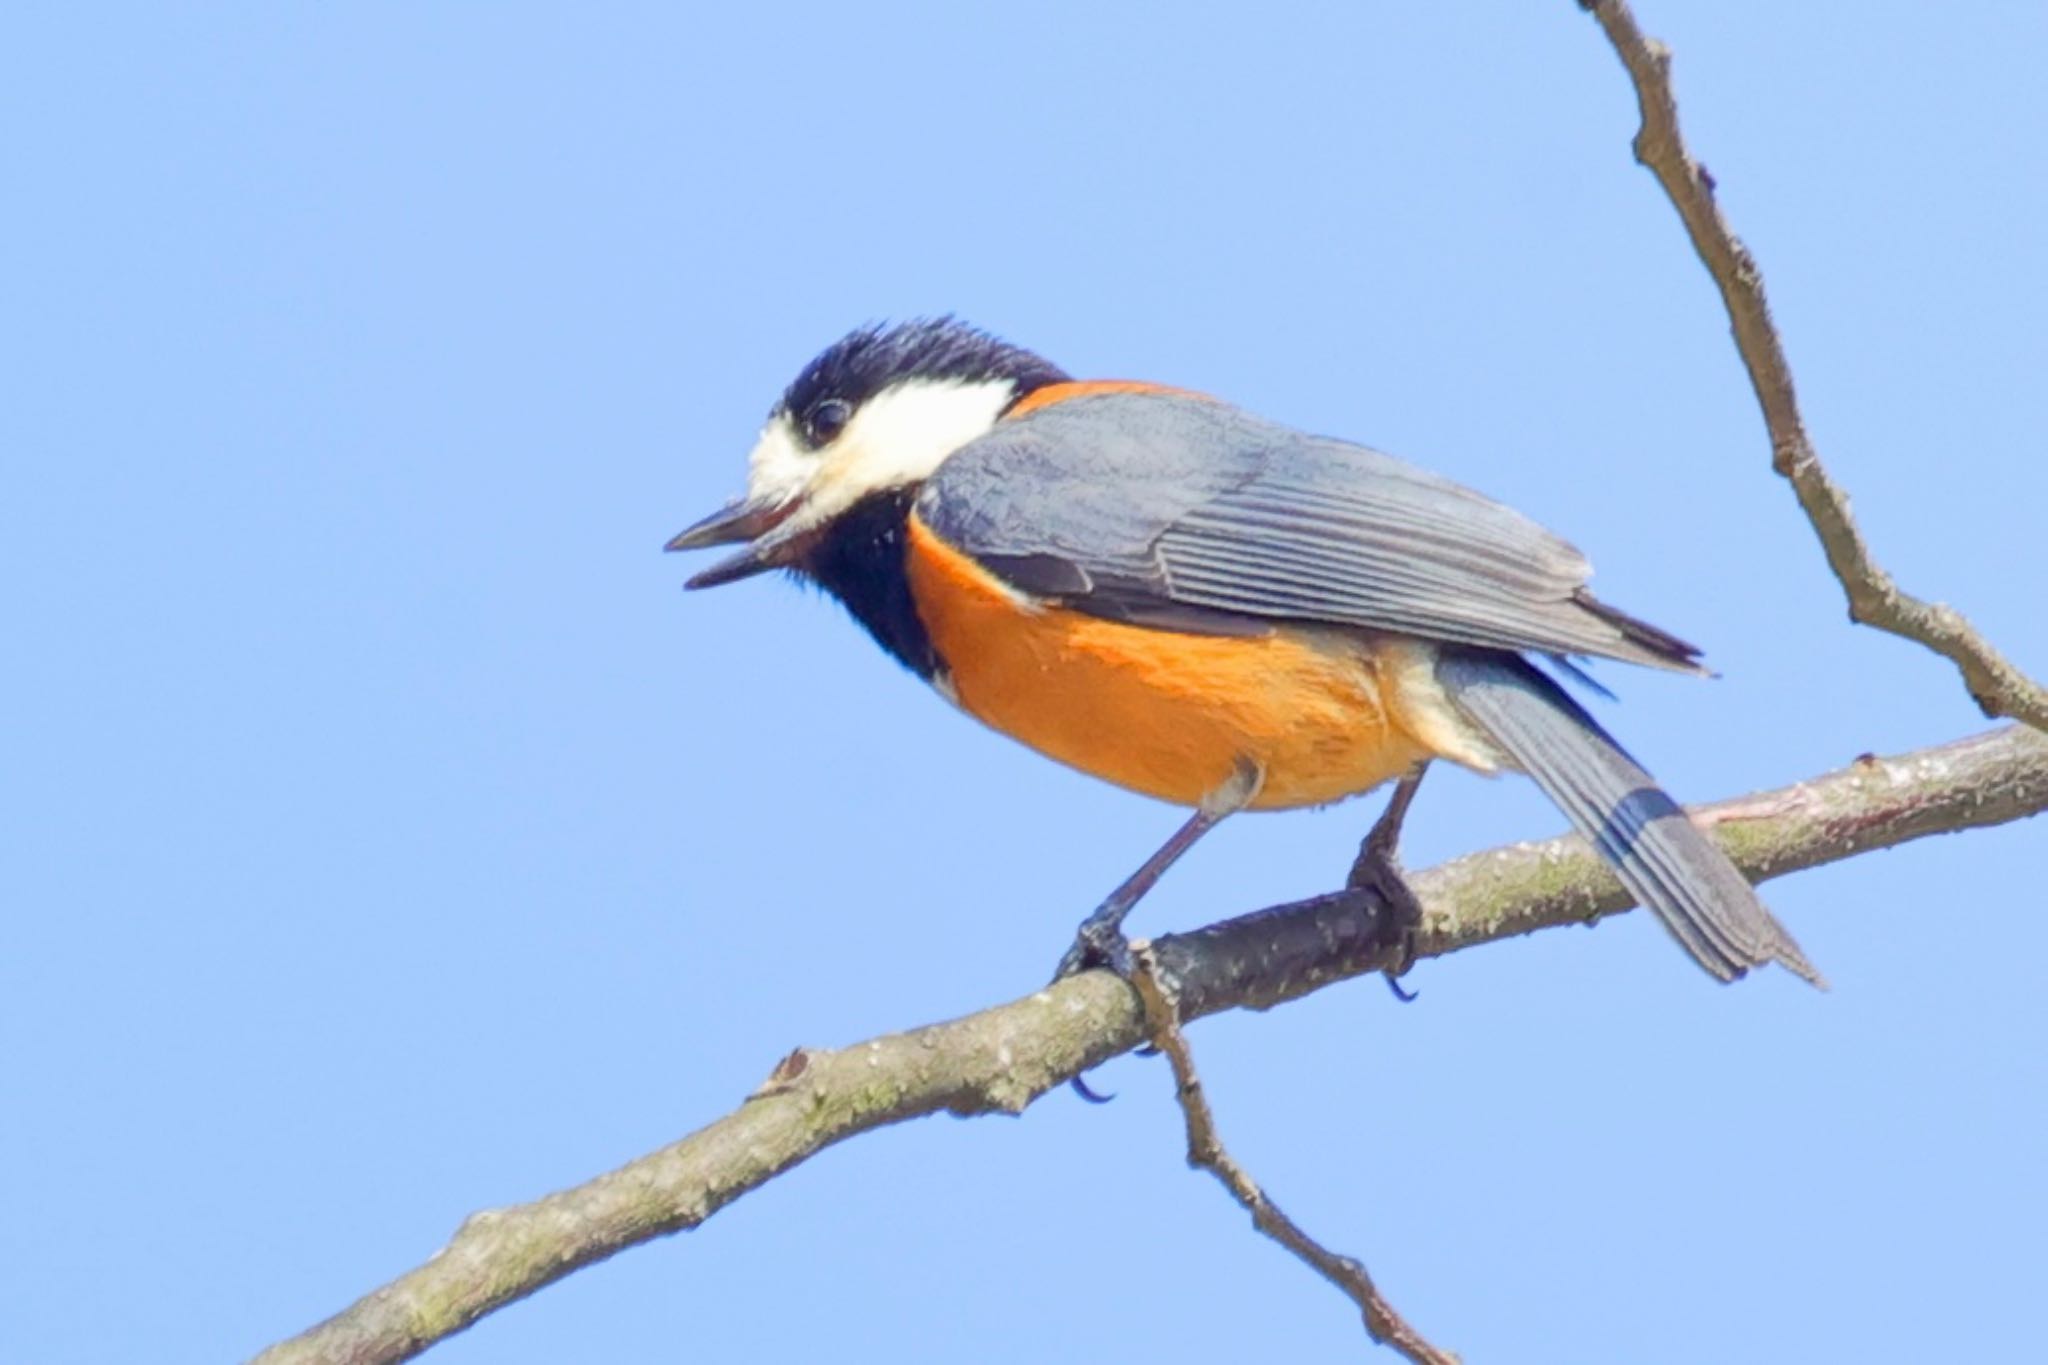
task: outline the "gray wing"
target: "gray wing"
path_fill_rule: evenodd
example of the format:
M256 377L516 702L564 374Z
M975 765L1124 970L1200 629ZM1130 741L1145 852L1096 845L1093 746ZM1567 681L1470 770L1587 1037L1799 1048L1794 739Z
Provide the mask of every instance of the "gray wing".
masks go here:
M920 491L917 514L934 532L1022 590L1104 617L1226 633L1268 628L1275 620L1347 625L1492 648L1601 656L1697 671L1695 647L1596 601L1584 588L1591 568L1578 550L1517 512L1462 486L1368 448L1293 431L1218 403L1178 395L1122 393L1073 398L1001 425L952 455Z

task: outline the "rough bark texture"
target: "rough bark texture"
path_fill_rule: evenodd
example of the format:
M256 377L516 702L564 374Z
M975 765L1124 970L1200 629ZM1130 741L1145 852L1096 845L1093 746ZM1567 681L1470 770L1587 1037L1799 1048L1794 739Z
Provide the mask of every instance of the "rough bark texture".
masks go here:
M1143 1009L1130 988L1102 972L1091 972L979 1014L834 1050L800 1049L782 1060L759 1090L731 1113L684 1139L570 1190L468 1219L441 1253L336 1316L257 1358L267 1363L399 1361L577 1268L659 1235L692 1228L738 1197L835 1142L882 1125L934 1113L1016 1113L1050 1088L1148 1040ZM1747 875L1760 880L1933 834L2009 822L2048 809L2048 740L2020 726L1893 758L1864 758L1820 778L1698 809ZM1375 929L1379 904L1366 893L1340 893L1258 912L1153 943L1153 955L1173 984L1183 1020L1238 1007L1267 1008L1344 979L1395 965ZM1478 853L1411 876L1425 912L1419 951L1436 955L1556 925L1586 922L1627 908L1626 894L1594 854L1575 836Z

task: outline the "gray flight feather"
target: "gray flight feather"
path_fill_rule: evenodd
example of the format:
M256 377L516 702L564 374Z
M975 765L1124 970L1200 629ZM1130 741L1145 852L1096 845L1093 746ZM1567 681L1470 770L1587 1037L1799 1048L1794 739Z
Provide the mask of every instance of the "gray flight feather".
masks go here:
M1776 960L1817 986L1822 980L1787 931L1769 912L1731 861L1611 737L1549 678L1518 656L1448 648L1439 657L1435 674L1456 707L1515 761L1544 791L1613 868L1624 886L1657 917L1700 966L1724 981L1741 976L1748 968Z
M1003 424L954 453L922 488L916 510L927 526L1019 588L1098 615L1144 623L1233 633L1278 619L1358 626L1492 648L1601 656L1695 672L1696 648L1599 602L1584 590L1590 568L1579 551L1526 517L1465 487L1369 448L1305 434L1198 397L1119 392L1073 398Z

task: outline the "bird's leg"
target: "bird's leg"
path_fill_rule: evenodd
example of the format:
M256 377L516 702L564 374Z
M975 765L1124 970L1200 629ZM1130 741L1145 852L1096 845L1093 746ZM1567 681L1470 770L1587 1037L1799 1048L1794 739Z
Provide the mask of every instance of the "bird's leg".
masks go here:
M1409 1000L1414 996L1399 985L1399 978L1413 965L1415 936L1422 919L1421 905L1407 882L1398 858L1398 842L1404 819L1427 769L1427 761L1415 765L1400 779L1383 812L1363 840L1347 880L1347 888L1367 890L1375 896L1388 912L1387 936L1400 946L1399 966L1386 970L1385 978L1398 999Z
M1132 969L1129 944L1121 929L1124 918L1175 861L1227 816L1244 808L1258 791L1263 775L1252 765L1240 765L1224 785L1210 794L1182 826L1079 925L1074 942L1060 962L1053 979L1057 981L1084 970L1103 967L1128 980Z
M1132 969L1129 944L1120 927L1124 918L1161 876L1189 848L1229 813L1200 808L1134 873L1114 891L1078 926L1074 943L1064 955L1056 971L1054 981L1091 968L1104 967L1128 979Z

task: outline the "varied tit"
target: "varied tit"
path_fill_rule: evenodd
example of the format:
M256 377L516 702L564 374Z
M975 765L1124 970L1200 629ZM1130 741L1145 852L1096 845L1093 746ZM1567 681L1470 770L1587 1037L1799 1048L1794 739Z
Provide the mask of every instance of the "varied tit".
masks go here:
M971 715L1069 766L1194 811L1184 826L1088 919L1061 969L1129 965L1120 921L1173 860L1236 810L1320 806L1408 776L1438 757L1486 774L1510 768L1529 774L1701 967L1724 982L1772 960L1819 984L1815 970L1728 858L1541 666L1585 655L1702 674L1695 646L1594 598L1581 553L1525 516L1447 479L1360 445L1300 433L1194 392L1133 381L1076 381L1039 356L948 318L852 332L806 365L773 409L752 453L747 496L673 538L670 551L744 542L746 548L688 581L699 589L783 567L837 596L883 648Z

